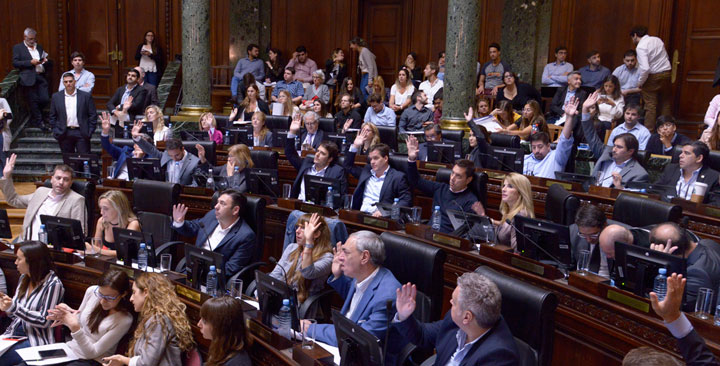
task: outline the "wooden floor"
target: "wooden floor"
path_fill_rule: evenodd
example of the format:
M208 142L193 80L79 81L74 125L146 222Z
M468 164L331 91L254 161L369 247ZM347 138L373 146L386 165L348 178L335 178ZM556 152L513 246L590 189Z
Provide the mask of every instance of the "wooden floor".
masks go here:
M8 210L8 215L11 225L12 233L14 237L20 234L22 230L22 224L25 213L25 209L20 209L9 206L5 200L4 195L0 191L0 208ZM20 195L32 194L35 190L35 184L31 182L21 182L13 184L17 194Z

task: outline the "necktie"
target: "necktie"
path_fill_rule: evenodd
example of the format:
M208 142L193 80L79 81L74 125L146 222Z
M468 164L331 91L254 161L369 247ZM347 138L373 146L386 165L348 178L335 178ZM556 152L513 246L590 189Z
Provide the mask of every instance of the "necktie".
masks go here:
M600 255L599 244L596 244L593 249L590 260L589 266L589 270L594 273L599 273L600 265L600 260L601 262Z

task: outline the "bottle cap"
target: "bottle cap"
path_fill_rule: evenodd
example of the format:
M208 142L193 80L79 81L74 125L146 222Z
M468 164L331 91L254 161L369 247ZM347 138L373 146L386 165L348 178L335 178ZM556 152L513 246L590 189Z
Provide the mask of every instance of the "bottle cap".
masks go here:
M283 306L289 306L290 304L290 300L288 299L283 299Z
M667 269L665 268L661 268L658 270L659 274L665 275L667 273Z
M41 230L44 230L45 228L45 224L41 224L40 227Z
M146 244L145 243L141 243L140 246L141 249L145 249L146 248Z
M440 208L440 206L434 206L434 210L439 210Z
M397 203L399 202L399 198L394 198L394 202Z
M332 186L329 186L328 189L328 191L332 191L333 190Z
M210 271L216 271L216 267L213 265L210 266Z

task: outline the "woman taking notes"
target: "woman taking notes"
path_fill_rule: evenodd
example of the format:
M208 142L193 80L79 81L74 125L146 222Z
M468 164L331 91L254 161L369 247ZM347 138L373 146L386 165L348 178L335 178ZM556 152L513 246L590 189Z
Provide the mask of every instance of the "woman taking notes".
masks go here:
M246 336L245 321L241 301L228 296L209 298L202 306L200 313L201 318L197 324L204 338L211 341L208 354L208 359L204 366L251 366L252 362L246 350Z
M0 365L14 365L23 361L14 350L30 347L55 343L54 333L51 327L52 321L46 318L48 314L48 310L53 308L62 300L64 293L64 286L54 272L54 267L49 250L46 245L38 241L29 241L21 244L17 251L15 263L20 276L15 293L15 297L11 298L5 294L0 294L0 311L4 311L9 316L13 318L2 337L27 337L27 339L16 343L0 357Z
M129 365L136 366L173 366L182 365L181 352L190 350L194 347L193 334L185 312L186 307L176 295L174 287L168 279L160 274L146 272L137 277L132 287L132 295L130 300L133 304L135 311L139 313L138 324L129 347L129 357L118 355L109 356L103 359L104 365L111 366Z

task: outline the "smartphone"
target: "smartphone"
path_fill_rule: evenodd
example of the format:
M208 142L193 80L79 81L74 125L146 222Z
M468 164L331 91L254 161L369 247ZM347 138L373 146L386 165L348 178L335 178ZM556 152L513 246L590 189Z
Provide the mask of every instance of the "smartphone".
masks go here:
M54 350L44 350L38 351L39 353L40 358L43 359L58 358L67 357L67 356L66 352L62 349L56 349Z

